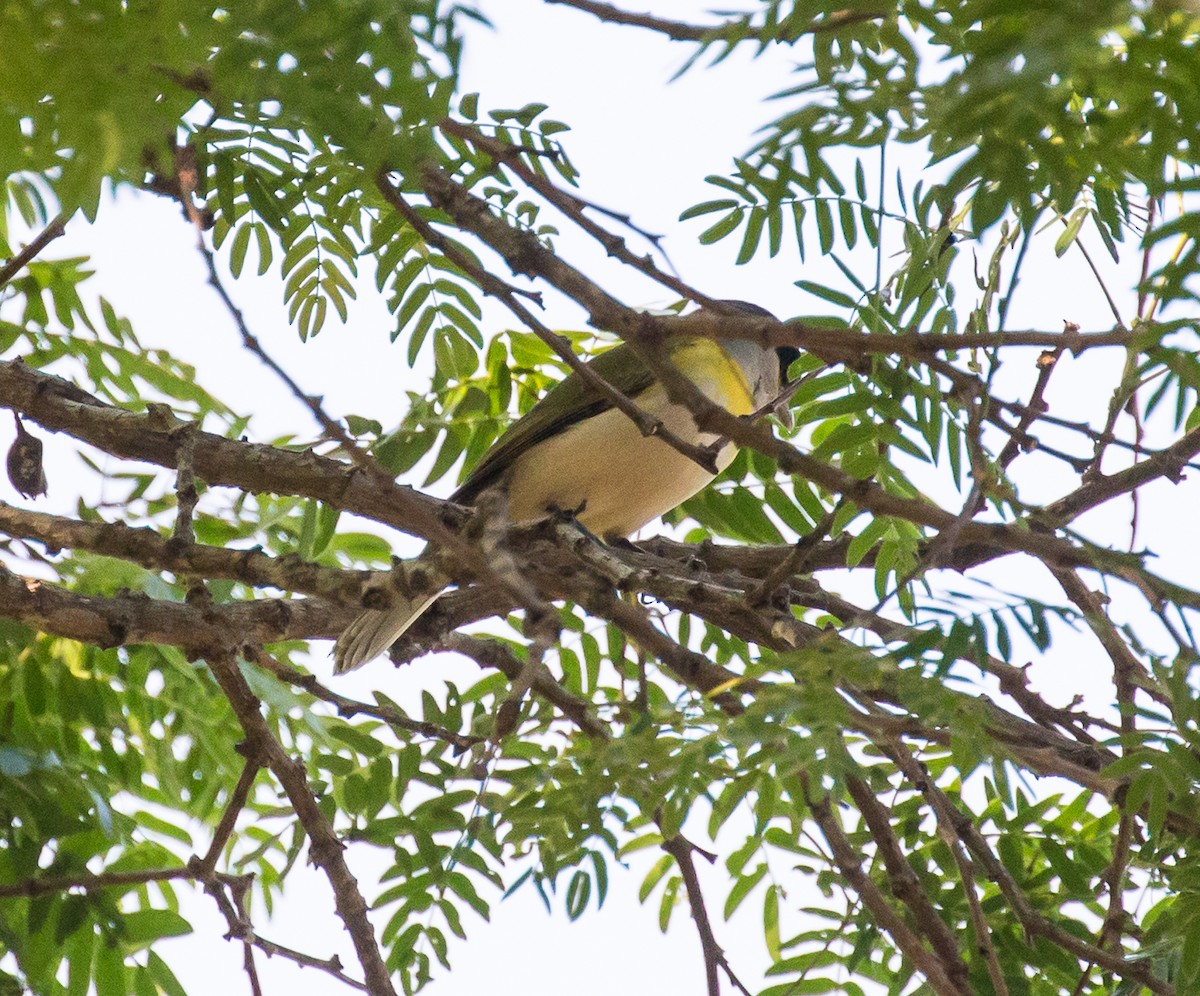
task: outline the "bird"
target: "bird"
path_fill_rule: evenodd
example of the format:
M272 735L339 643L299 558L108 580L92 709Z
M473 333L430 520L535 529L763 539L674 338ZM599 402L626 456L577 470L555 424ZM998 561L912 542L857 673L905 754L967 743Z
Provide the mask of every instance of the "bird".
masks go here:
M488 488L503 488L508 522L522 526L568 510L581 527L604 541L623 540L704 489L717 475L655 435L647 435L605 395L572 371L494 442L449 500L471 507ZM790 365L800 354L793 346L768 347L747 339L717 339L676 335L667 340L667 358L711 400L738 416L766 410L780 396ZM669 399L666 390L629 344L620 344L586 361L589 368L682 440L700 447L714 443L718 436L700 430L690 409ZM416 621L442 593L434 591L383 610L366 610L350 623L334 644L335 674L348 673L380 655ZM716 454L715 469L722 472L736 456L736 447L727 441ZM746 301L721 301L748 314L777 320L769 311Z

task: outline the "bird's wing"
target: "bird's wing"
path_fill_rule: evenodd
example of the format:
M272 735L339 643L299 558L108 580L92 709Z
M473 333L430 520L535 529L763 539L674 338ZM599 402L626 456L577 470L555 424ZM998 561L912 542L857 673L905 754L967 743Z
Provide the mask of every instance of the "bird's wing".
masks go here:
M573 425L613 407L613 402L573 372L545 395L498 439L451 497L452 502L471 505L481 492L496 481L524 453L538 443L563 431ZM598 355L587 363L589 367L628 397L634 398L653 382L653 374L641 363L631 366L628 346L620 345Z

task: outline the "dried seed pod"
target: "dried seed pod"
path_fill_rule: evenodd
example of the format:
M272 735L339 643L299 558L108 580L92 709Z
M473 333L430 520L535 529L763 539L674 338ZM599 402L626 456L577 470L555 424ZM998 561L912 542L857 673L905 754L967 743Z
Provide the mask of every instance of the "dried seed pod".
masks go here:
M14 412L17 435L7 454L7 471L9 480L17 492L27 498L35 498L47 494L47 482L43 462L43 444L41 440L30 433L25 429L19 416Z

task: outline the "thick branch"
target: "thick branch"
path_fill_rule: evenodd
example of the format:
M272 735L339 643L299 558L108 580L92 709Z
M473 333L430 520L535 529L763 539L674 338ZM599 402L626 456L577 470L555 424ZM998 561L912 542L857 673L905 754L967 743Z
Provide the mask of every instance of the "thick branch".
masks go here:
M107 598L82 595L0 568L0 614L43 632L106 648L134 644L162 644L186 647L273 643L290 639L307 639L335 632L345 619L345 610L314 601L260 600L256 602L218 605L194 605L155 599L134 593Z
M243 550L192 543L180 543L148 527L134 528L121 523L90 522L17 508L0 501L0 531L15 537L37 540L52 550L80 549L132 562L147 568L182 575L235 580L256 587L271 587L318 597L363 608L384 609L425 589L423 566L414 561L397 563L391 571L358 571L324 567L293 555L274 557L257 548Z
M444 521L456 517L455 508L407 488L349 468L343 463L308 452L295 452L261 444L246 443L195 430L194 472L211 485L229 486L253 493L291 494L311 497L366 518L452 546L456 560L462 543ZM107 405L66 381L31 369L21 362L0 363L0 404L27 414L52 431L62 431L114 455L175 469L178 444L175 434L185 424L160 411L140 415ZM664 363L666 379L674 374L690 392L687 401L704 427L776 458L785 471L806 478L876 514L896 516L924 526L947 528L956 516L928 502L892 494L870 481L859 479L811 457L774 438L768 426L744 422L711 402L668 363ZM961 542L1030 553L1066 566L1092 566L1092 557L1082 548L1059 538L1009 526L971 523L962 530ZM634 319L658 320L632 313Z
M246 492L307 496L425 538L448 542L450 534L442 519L454 508L407 488L355 471L344 463L308 452L295 452L264 444L247 443L200 431L195 432L194 471L209 485L233 487ZM0 405L29 416L47 429L68 434L114 456L146 462L175 471L178 443L174 434L186 425L161 407L141 415L109 405L63 379L33 369L18 361L0 363Z

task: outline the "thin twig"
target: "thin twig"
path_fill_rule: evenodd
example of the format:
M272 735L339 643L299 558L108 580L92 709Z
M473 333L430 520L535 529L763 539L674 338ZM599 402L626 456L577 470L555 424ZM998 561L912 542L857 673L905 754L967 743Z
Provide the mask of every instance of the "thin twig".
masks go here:
M358 991L367 992L369 988L361 982L345 974L340 958L336 954L327 959L322 959L266 939L257 933L247 913L245 901L253 876L231 876L214 874L202 880L205 891L214 901L227 926L226 939L233 941L240 941L244 948L244 965L251 981L252 989L257 992L259 983L253 957L253 948L257 948L269 957L282 957L302 967L312 967L327 973L340 982ZM199 869L199 859L194 859L191 868Z
M1153 679L1142 667L1105 612L1102 597L1089 589L1075 571L1056 571L1055 576L1069 597L1080 610L1112 661L1115 697L1120 716L1121 752L1124 757L1135 746L1137 734L1135 691ZM1126 915L1123 904L1125 871L1129 861L1134 837L1134 813L1127 809L1123 795L1117 800L1120 816L1111 860L1101 877L1109 891L1108 906L1097 940L1099 948L1121 950L1120 940L1126 926Z
M1086 963L1090 961L1123 977L1131 979L1146 987L1159 996L1174 996L1175 988L1157 977L1146 962L1128 960L1081 939L1066 929L1047 919L1034 909L1007 867L996 857L972 821L958 810L902 742L895 740L886 748L886 753L898 766L912 785L926 798L939 822L944 824L963 844L981 866L989 879L996 883L1019 921L1030 934L1042 936Z
M1101 275L1098 267L1080 237L1077 237L1073 242L1083 256L1097 283L1116 322L1119 327L1125 327L1122 317L1114 299ZM1067 219L1063 217L1062 221L1064 225L1069 223Z
M505 643L497 640L489 640L457 632L449 632L429 649L459 653L474 661L481 667L499 670L512 681L517 681L526 666ZM583 732L596 738L606 740L612 737L608 727L597 717L591 704L584 699L575 696L565 689L544 665L533 674L531 689L547 700Z
M761 606L783 585L805 569L811 556L821 541L827 537L844 505L844 499L840 499L833 507L828 510L810 532L801 537L769 572L756 587L748 592L746 598L747 604L753 607Z
M736 20L710 25L695 25L658 17L650 14L639 14L623 10L611 4L597 0L546 0L547 3L568 6L592 15L605 22L648 29L664 35L673 41L702 42L718 37L730 29L743 27L743 22ZM857 11L844 10L834 12L788 32L778 39L771 37L771 41L792 42L804 34L815 34L835 31L864 21L881 19L886 15L880 11ZM737 40L761 41L761 33L751 30L739 35Z
M171 868L89 874L33 877L10 885L0 885L0 898L24 897L29 898L55 893L72 892L91 892L113 887L139 885L155 882L190 880L194 878L192 871L185 866Z
M862 778L851 776L846 781L847 788L860 812L883 861L893 896L909 907L915 925L928 940L948 979L958 988L966 990L968 986L969 969L960 952L955 937L930 900L903 852L900 842L892 828L889 813Z
M1158 302L1156 295L1147 310L1149 292L1150 270L1154 245L1148 239L1143 244L1142 253L1140 278L1138 286L1136 314L1139 322L1147 322L1152 320L1154 311ZM1146 208L1147 214L1147 220L1146 225L1147 231L1153 229L1157 207L1157 199L1152 195L1148 195Z
M220 277L213 252L201 238L196 245L206 264L209 285L215 290L232 319L245 347L276 375L288 389L310 412L329 438L338 442L356 466L371 473L382 474L389 480L393 477L381 469L372 456L360 446L341 424L325 412L320 397L307 394L285 369L267 353L261 342L251 331L240 308L235 304Z
M892 906L873 881L862 869L861 856L847 838L827 796L809 796L806 801L813 818L829 845L836 865L846 882L857 894L870 912L877 925L889 935L912 965L922 974L932 990L940 996L970 996L969 991L958 984L948 975L942 961L923 944L921 940ZM808 777L802 774L802 780L807 783Z
M966 440L973 481L971 490L953 524L940 532L929 541L919 564L901 580L897 580L893 590L899 590L911 583L929 568L941 566L943 555L956 548L964 527L982 511L986 503L988 486L992 476L981 437L981 423L989 404L989 397L981 397L971 406ZM1000 470L1004 472L1021 451L1020 441L1028 438L1029 430L1045 406L1044 394L1061 353L1061 348L1042 351L1037 362L1037 378L1029 400L1025 405L1019 422L1012 430L996 461ZM1067 332L1078 332L1078 327L1068 325Z
M415 734L450 744L457 751L464 751L483 741L483 737L455 732L426 721L414 720L393 707L361 702L328 689L314 676L287 666L258 646L246 647L247 659L272 674L278 679L303 689L314 697L336 706L340 716L368 715L380 720L406 734Z
M976 938L977 948L983 956L995 996L1009 996L1009 990L980 900L975 883L974 868L960 841L943 832L944 828L939 823L939 829L948 848L951 852L958 869Z
M46 227L23 249L0 268L0 288L4 287L24 267L35 258L50 242L64 234L66 221L66 216L60 214L48 223Z
M694 25L658 17L648 14L638 14L622 10L611 4L592 0L546 0L547 4L568 6L592 15L605 22L648 29L664 35L674 41L702 41L719 34L730 25L726 24Z
M341 983L361 992L372 992L364 983L345 974L340 960L336 954L327 959L320 959L283 945L266 939L255 933L251 943L269 957L280 956L303 967L316 968L330 975Z
M366 903L344 858L344 846L310 790L304 765L290 757L272 733L261 712L261 704L240 672L236 657L220 648L206 658L253 749L258 752L282 786L309 840L310 859L325 873L333 892L335 908L350 935L366 977L367 989L375 996L396 996L392 981L376 939Z
M1018 446L1036 449L1066 462L1078 473L1082 473L1092 461L1092 457L1075 457L1055 449L1005 423L999 416L1000 410L1018 416L1019 423L1029 418L1028 428L1036 421L1063 428L1084 435L1094 443L1102 443L1145 455L1147 459L1155 458L1159 453L1146 450L1144 446L1118 438L1109 431L1095 429L1086 422L1075 421L1051 414L1043 409L1039 412L1020 402L1007 401L996 397L986 390L984 382L936 357L931 357L924 360L930 368L948 379L961 396L971 396L974 391L982 391L988 402L987 421L1012 438ZM1200 471L1200 464L1183 464Z
M247 757L238 782L223 812L207 852L193 870L199 879L206 880L211 878L221 854L233 834L238 816L245 806L250 796L260 765L257 757Z
M443 131L469 142L511 170L526 184L541 195L601 245L608 254L685 298L703 306L711 306L715 301L675 276L661 271L649 256L639 256L628 249L624 240L591 220L584 211L589 208L600 210L579 195L562 189L524 163L514 147L463 122L446 119L439 124ZM619 215L617 220L629 223L627 218Z
M1052 569L1052 573L1070 600L1079 610L1113 664L1113 680L1116 687L1118 704L1122 707L1122 734L1133 733L1128 721L1133 708L1133 690L1138 687L1160 700L1163 694L1157 687L1153 675L1135 655L1106 612L1107 597L1088 588L1075 570Z
M716 941L692 853L700 849L681 835L662 839L661 848L675 859L685 886L693 919L696 925L702 949L708 996L720 996L719 970L724 970L733 985L745 996L751 995L733 971L723 950ZM701 852L711 861L713 857L705 852Z

